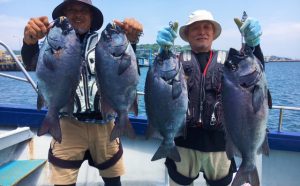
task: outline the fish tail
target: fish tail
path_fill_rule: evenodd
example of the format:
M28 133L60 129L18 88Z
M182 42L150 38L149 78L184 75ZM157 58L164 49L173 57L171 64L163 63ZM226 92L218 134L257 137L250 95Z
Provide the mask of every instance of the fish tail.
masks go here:
M113 141L117 138L123 135L124 131L125 130L120 127L120 125L119 127L116 123L115 126L114 126L110 136L110 140Z
M154 134L155 130L151 123L150 123L148 119L148 123L145 134L147 140L151 138L150 137Z
M41 136L47 133L51 134L51 135L54 139L60 143L61 143L62 138L60 124L59 120L59 116L57 115L53 115L48 112L45 117L42 123L42 124L38 130L37 135L40 136Z
M133 111L135 116L138 116L138 102L137 95L132 105L130 110Z
M171 147L161 144L160 146L152 158L151 161L153 161L168 157L169 158L177 162L180 162L181 160L180 154L179 153L175 145L174 145Z
M136 135L131 123L130 122L128 117L128 122L126 126L126 136L130 137L129 138L133 139L137 136Z
M260 183L258 173L256 166L255 166L250 169L245 166L244 167L243 161L232 183L232 186L240 186L244 184L244 183L248 183L252 186L260 186Z
M45 105L45 101L43 97L43 96L40 91L38 91L37 104L37 110L41 110L44 105Z
M115 125L111 133L110 140L112 141L119 137L126 135L127 136L132 139L136 137L134 130L129 120L127 113L125 114L121 114L119 115L119 119L117 120Z

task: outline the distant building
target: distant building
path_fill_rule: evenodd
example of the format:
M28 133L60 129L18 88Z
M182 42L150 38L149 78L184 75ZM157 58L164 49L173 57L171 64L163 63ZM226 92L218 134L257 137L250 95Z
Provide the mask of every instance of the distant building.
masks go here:
M4 58L5 52L5 51L0 50L0 62L2 62Z

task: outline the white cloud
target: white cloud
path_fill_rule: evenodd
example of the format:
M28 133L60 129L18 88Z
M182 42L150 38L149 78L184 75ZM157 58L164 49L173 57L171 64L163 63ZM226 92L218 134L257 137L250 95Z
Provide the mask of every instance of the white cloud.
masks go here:
M288 39L300 39L300 22L287 22L283 23L272 23L268 25L267 24L263 34L265 39L271 39L272 37L272 40L280 41Z
M283 57L287 57L300 59L300 22L279 22L275 23L262 24L263 34L261 38L261 46L265 56L274 55ZM223 49L227 50L231 47L238 48L241 46L241 38L238 29L235 28L223 29L221 36L214 42L214 48L219 49Z
M12 49L19 49L22 44L22 41L24 28L28 20L23 18L17 17L13 17L5 15L0 15L0 40L2 41L6 44Z
M300 22L279 22L277 23L271 23L264 26L262 39L265 49L265 50L270 53L267 55L274 55L283 56L300 59L300 52L299 54L300 48Z

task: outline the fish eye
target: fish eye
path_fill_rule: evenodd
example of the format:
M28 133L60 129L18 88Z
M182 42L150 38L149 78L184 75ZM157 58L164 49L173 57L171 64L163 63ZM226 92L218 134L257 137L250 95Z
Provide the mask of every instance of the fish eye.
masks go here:
M234 71L238 70L237 69L237 65L233 64L231 66L231 70Z
M227 67L228 68L232 71L236 71L238 67L237 64L233 63L232 60L230 60L225 63L225 64Z
M114 52L115 53L110 54L115 57L119 57L122 56L122 53L118 53Z

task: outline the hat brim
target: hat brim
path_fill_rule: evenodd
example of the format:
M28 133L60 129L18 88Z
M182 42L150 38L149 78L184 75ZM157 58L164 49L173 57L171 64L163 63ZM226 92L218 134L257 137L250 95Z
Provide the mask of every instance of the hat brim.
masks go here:
M103 15L101 11L96 7L92 5L79 1L76 2L82 3L90 7L92 11L93 16L92 19L91 28L89 28L93 31L96 31L100 29L103 24ZM65 1L60 4L53 10L52 15L53 20L61 16L65 16L64 10L66 6L67 5L71 2L75 2L71 0L66 0L68 1Z
M192 22L191 22L181 27L180 26L179 33L180 36L184 41L188 42L187 35L186 31L187 27L196 22L208 21L209 22L213 24L214 28L214 40L218 38L221 33L222 29L220 24L218 22L210 20L202 20L198 21L200 20Z

